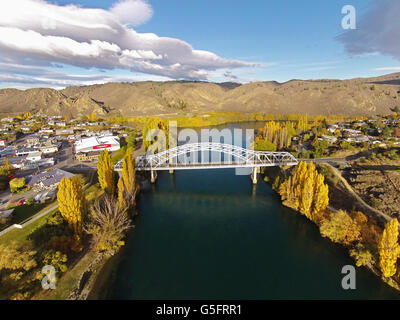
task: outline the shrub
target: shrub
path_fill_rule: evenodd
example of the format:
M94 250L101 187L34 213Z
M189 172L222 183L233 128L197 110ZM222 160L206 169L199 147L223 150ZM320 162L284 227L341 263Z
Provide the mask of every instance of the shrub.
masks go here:
M25 178L15 178L10 181L10 189L12 193L13 193L17 192L23 188L24 188L26 181L25 183Z
M361 240L361 228L344 210L340 210L336 213L331 213L328 219L324 220L320 228L321 235L330 239L334 242L340 243L345 245L349 245L354 242Z

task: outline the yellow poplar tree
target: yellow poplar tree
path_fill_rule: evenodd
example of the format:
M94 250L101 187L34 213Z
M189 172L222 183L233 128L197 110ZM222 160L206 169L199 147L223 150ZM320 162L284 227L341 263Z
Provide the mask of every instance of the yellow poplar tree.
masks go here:
M399 233L398 229L399 225L398 220L395 218L386 224L381 240L379 244L379 255L380 257L379 264L382 272L385 277L389 277L393 276L396 272L396 264L400 251L400 247L398 243L398 237Z
M114 176L114 170L111 158L111 156L106 148L105 150L101 152L99 156L99 160L97 165L98 173L98 177L101 188L109 195L113 195L115 191Z
M119 187L124 187L124 192L126 201L128 206L133 206L135 202L136 193L137 189L136 181L135 160L133 159L131 150L128 150L123 160L122 181Z
M125 187L122 178L119 178L118 183L118 202L119 208L123 211L128 207L126 199Z
M324 176L318 173L313 163L308 164L304 161L300 162L292 176L290 177L280 185L279 191L284 205L300 211L303 214L309 219L315 222L318 222L322 212L325 210L329 203L329 190L328 185L324 184Z
M80 180L76 176L71 178L64 178L60 181L57 196L59 206L59 210L62 216L67 222L70 227L76 235L80 235L82 231L82 224L84 216L86 212L86 201L84 193L81 186Z
M320 174L317 174L314 185L314 195L312 213L313 215L312 220L315 221L319 220L323 211L324 211L329 204L329 189L328 185L324 183L324 176Z

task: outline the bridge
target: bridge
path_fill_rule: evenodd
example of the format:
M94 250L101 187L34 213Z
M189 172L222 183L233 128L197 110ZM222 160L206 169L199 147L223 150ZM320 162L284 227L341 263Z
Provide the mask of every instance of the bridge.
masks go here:
M154 184L157 175L156 172L162 170L168 170L171 174L175 170L200 169L247 168L252 168L252 172L251 176L253 183L257 183L257 174L261 167L297 165L298 161L293 155L287 152L272 152L256 151L229 144L210 142L203 142L199 143L193 143L181 145L155 154L141 156L136 158L136 171L151 171L151 180ZM115 171L122 171L122 160L115 165ZM216 161L210 161L210 154L213 153L212 160L217 159ZM222 161L222 154L224 159Z

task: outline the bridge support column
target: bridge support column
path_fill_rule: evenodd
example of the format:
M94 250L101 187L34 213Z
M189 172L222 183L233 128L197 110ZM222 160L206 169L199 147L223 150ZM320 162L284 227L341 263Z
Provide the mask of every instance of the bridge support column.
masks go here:
M169 173L172 174L174 173L174 170L169 170Z
M251 177L253 184L257 184L258 180L257 182L257 173L259 169L260 168L255 167L253 168L252 169Z
M151 183L155 183L156 181L157 175L157 171L153 170L151 170Z

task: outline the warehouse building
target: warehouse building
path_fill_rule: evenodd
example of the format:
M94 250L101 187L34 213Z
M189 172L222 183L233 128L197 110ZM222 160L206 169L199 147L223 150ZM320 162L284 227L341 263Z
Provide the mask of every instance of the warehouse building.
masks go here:
M92 137L83 139L76 141L74 145L75 153L87 153L95 151L99 151L107 149L109 152L115 151L120 149L120 142L119 137L115 136L103 136L99 137Z

